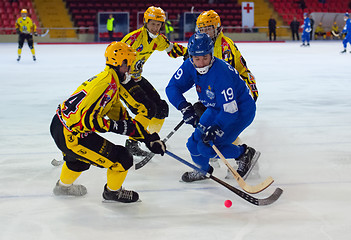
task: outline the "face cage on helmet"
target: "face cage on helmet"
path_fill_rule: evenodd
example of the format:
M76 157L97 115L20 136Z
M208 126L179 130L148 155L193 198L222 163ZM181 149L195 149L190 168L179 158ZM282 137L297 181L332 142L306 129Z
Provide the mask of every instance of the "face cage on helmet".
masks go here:
M200 75L206 74L212 66L214 61L214 57L213 52L211 55L212 57L209 65L205 66L206 67L199 68L195 65L193 61L192 56L190 56L190 61L193 65L194 67Z

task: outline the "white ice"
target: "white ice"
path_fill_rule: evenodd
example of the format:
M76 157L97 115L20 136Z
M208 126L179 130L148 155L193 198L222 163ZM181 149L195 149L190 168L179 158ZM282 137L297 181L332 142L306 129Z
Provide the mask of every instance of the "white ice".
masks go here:
M101 194L106 180L106 170L94 167L83 173L76 182L87 186L88 194L81 198L53 196L52 190L60 174L60 168L51 166L50 162L53 158L61 159L61 154L55 145L49 133L49 126L57 105L68 97L82 82L103 70L105 44L71 45L35 45L38 62L33 62L27 44L23 49L21 62L17 63L17 43L0 44L0 73L1 78L0 97L0 240L111 239L156 239L179 240L183 239L258 240L304 239L309 240L345 240L351 237L351 54L339 54L343 48L341 41L311 41L311 47L301 48L299 42L275 43L236 43L256 78L260 95L257 104L257 114L253 124L242 133L241 140L260 151L259 172L246 181L253 186L271 175L275 179L275 183L256 197L263 198L271 194L277 186L285 190L280 199L272 205L259 207L248 203L212 180L188 184L179 181L182 173L191 169L167 156L158 156L140 170L130 170L123 187L139 192L142 201L134 204L113 204L103 203ZM163 52L155 52L145 65L144 74L166 100L164 89L172 75L181 63L182 59L171 59ZM169 150L190 161L185 144L192 131L191 126L184 126L166 143ZM171 106L169 115L160 134L164 138L181 119L181 114ZM124 144L126 137L112 134L103 134L116 144ZM224 180L226 168L222 163L220 168L215 169L214 175ZM193 102L197 99L193 88L186 96ZM227 198L234 203L229 209L223 205ZM240 188L234 180L228 180L231 185Z

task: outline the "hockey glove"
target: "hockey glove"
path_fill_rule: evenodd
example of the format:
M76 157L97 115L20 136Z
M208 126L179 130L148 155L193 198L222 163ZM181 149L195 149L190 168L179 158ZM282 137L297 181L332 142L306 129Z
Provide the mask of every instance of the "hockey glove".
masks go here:
M194 108L191 103L187 102L182 102L184 103L180 104L178 109L180 110L183 115L183 118L184 122L191 125L192 125L195 129L199 121L199 117L197 116Z
M164 142L160 140L160 138L159 136L156 132L147 136L144 141L148 149L152 152L156 154L160 154L163 156L166 150L166 146Z
M222 137L224 133L220 128L219 126L215 125L211 126L209 126L206 130L202 136L202 139L204 143L209 144L210 142L214 142L217 137L217 136Z
M134 122L133 124L133 121L124 119L126 120L118 120L120 121L111 120L111 123L109 131L112 132L119 134L126 135L130 136L133 131L136 131L136 127Z
M207 108L199 101L195 103L194 102L193 106L195 110L197 116L200 117L201 117L203 113L204 113Z

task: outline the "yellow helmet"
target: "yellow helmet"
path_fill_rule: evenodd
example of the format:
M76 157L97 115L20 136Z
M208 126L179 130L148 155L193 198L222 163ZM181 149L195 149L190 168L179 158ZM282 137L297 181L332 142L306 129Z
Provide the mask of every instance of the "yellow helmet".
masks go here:
M210 11L205 11L201 13L198 17L196 22L197 28L200 28L210 26L214 26L215 29L217 29L221 27L221 21L219 15L213 10L208 10Z
M159 7L150 6L145 12L144 15L144 22L145 24L148 23L149 20L154 20L159 21L163 23L165 22L166 18L165 12Z
M22 9L21 12L21 14L25 13L26 15L28 13L27 9Z
M130 46L126 43L122 42L118 42L114 41L108 45L105 52L106 64L109 64L115 66L121 66L124 60L128 61L127 62L128 67L129 66L135 61L136 57L136 51Z

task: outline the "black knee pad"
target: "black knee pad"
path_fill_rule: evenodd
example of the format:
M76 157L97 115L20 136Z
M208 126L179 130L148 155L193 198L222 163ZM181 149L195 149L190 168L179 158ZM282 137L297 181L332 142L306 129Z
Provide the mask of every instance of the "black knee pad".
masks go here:
M74 159L76 160L72 161L68 159L70 157L65 156L66 164L68 168L69 169L76 172L82 172L88 170L90 168L90 164Z
M163 119L167 117L168 117L169 113L169 107L166 101L165 100L161 100L157 105L157 112L155 116L155 117L159 119Z
M133 156L125 147L117 145L115 145L112 150L109 154L108 157L111 161L115 163L117 162L121 164L125 170L126 170L130 169L133 165Z

